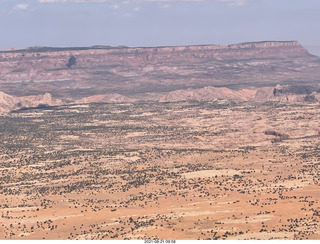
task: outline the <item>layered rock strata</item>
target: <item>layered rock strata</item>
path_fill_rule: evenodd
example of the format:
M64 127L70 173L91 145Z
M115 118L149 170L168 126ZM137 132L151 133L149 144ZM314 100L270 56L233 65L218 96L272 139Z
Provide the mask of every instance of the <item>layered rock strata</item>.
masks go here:
M67 102L72 102L92 96L107 94L118 94L135 99L153 99L147 94L164 94L175 90L203 88L208 86L225 87L235 90L269 86L273 87L277 84L314 84L319 82L320 72L320 59L312 55L296 41L286 42L262 42L235 44L227 46L213 45L141 48L115 47L97 46L86 48L59 48L37 47L19 50L0 51L0 90L11 95L19 96L37 95L49 92L53 97L61 99Z

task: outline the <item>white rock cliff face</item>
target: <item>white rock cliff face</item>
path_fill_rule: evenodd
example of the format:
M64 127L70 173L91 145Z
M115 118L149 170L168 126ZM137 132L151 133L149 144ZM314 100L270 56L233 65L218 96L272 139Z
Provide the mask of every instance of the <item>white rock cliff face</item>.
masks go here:
M6 94L0 91L0 114L5 114L14 110L17 110L25 108L35 108L41 106L54 106L61 105L63 104L61 100L53 99L52 98L51 94L47 93L43 95L30 96L22 97L17 97Z

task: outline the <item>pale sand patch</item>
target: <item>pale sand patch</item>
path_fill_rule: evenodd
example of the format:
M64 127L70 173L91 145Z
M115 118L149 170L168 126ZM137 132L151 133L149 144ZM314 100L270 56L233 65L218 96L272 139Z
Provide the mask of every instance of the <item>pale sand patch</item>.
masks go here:
M0 168L0 171L6 170L10 170L16 168L14 167L7 167L5 168Z
M228 223L238 224L242 223L241 224L248 222L249 223L255 223L267 221L271 220L274 216L275 215L260 215L258 216L246 218L236 219L225 219L220 221L224 223L225 224L230 224Z
M79 136L69 135L61 135L60 138L62 139L75 140L79 139Z
M234 203L232 202L217 202L214 204L221 205L228 205ZM222 206L217 206L220 207Z
M240 176L241 172L237 170L228 169L224 169L226 170L206 170L191 172L182 174L182 176L186 176L184 177L188 179L190 178L194 178L201 177L201 178L208 177L221 176L223 175L228 176L232 176L238 174L239 174Z
M69 152L75 152L79 151L80 152L95 151L95 149L87 148L81 148L77 149L71 149L66 151Z
M196 138L200 140L201 141L206 141L206 138L202 136L194 136L194 138Z
M288 188L294 187L292 188L301 187L302 187L310 185L310 182L308 181L302 182L298 180L291 180L280 184L278 185L284 186ZM273 186L271 187L277 187L275 186L277 185Z
M208 215L212 215L220 213L224 213L235 212L235 210L219 210L215 211L204 211L200 212L200 211L182 212L176 212L175 215L179 217L186 217L195 216Z
M31 164L26 167L32 167L30 168L35 167L43 167L47 165L45 164L50 162L48 161L44 162L40 162L36 164ZM58 160L56 161L60 161L62 160ZM55 161L50 161L53 162Z
M182 211L195 210L201 208L199 207L188 207L190 208L186 207L182 207L180 208L172 208L169 210L178 211Z
M136 233L142 231L146 231L153 230L157 228L156 226L148 226L146 227L141 227L137 230L133 231L133 233Z
M140 116L152 116L155 114L151 112L143 112L145 113L141 113Z
M72 105L69 107L76 108L86 108L90 107L90 104L80 104L78 105Z
M126 136L129 137L144 136L145 134L145 132L130 132L129 134L128 132Z
M130 157L122 155L118 155L114 157L111 159L123 160L127 160L136 161L140 159L142 159L138 156L128 156Z
M183 211L164 214L167 217L187 217L194 216L209 215L213 215L219 213L224 213L235 212L235 210L219 210L215 211L190 211L187 212ZM119 216L122 218L125 218L141 216L142 215L136 214L134 214L132 215ZM148 214L150 215L145 215L143 216L147 218L146 219L150 218L155 217L158 215L162 215L160 214ZM112 218L109 220L113 221L117 220L117 218ZM171 210L177 210L177 208L175 208ZM185 208L183 209L188 210L189 208ZM191 209L195 210L194 209L194 208L190 208ZM181 210L181 209L182 208L178 209ZM107 224L110 225L112 224Z
M39 208L36 206L34 207L17 207L9 208L5 208L6 211L12 211L13 213L17 213L22 211L23 210L27 211L28 210L33 210Z
M81 217L79 216L83 217L86 215L82 214L79 214L77 215L70 215L58 216L52 217L54 216L40 217L34 217L36 218L26 220L25 223L34 223L38 221L45 221L50 219L51 221L67 218Z
M288 239L293 240L294 234L296 233L288 232L272 232L268 233L264 232L254 232L256 233L251 233L240 235L235 236L237 237L230 237L227 239L232 240L243 240L252 239L256 240L259 239L263 240L278 239Z
M129 238L133 238L134 240L140 237L144 237L146 235L144 234L133 234L135 235L130 234L126 234L125 237Z
M202 110L200 111L202 115L210 115L215 116L213 115L218 116L220 115L219 112L216 111Z
M292 181L288 181L275 184L271 184L265 187L255 186L252 187L252 189L258 189L262 190L269 189L286 188L301 188L307 186L312 185L311 180L310 181L306 181L302 182L298 180L294 180Z
M95 238L99 235L97 234L81 234L83 235L78 235L76 238L76 240L92 240L90 239Z

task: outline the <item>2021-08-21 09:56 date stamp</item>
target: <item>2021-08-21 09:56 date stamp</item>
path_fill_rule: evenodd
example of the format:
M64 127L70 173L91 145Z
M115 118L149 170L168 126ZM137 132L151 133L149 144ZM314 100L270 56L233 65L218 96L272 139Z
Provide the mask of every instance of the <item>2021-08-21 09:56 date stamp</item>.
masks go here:
M144 243L147 244L177 244L177 241L175 240L144 240Z

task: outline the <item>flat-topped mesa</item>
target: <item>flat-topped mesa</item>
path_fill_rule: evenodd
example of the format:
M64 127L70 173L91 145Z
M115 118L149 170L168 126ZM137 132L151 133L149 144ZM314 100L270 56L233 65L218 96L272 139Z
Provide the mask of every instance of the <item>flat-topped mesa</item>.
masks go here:
M273 42L260 42L235 44L227 46L217 45L201 45L187 46L132 48L126 47L113 47L64 48L35 47L19 50L0 52L0 66L6 75L11 72L11 78L5 78L8 80L16 80L13 76L19 77L24 71L28 72L32 71L36 72L45 70L51 74L58 74L60 70L67 69L66 65L68 58L72 55L76 57L78 66L85 68L90 68L98 66L113 65L128 65L133 66L159 63L180 62L186 62L210 60L240 60L270 58L297 57L301 56L305 57L309 56L309 52L296 41L284 42ZM33 80L26 77L23 74L24 80ZM59 79L57 76L52 79ZM69 73L73 71L69 70Z
M264 58L278 58L301 57L306 57L310 56L309 52L297 41L265 41L263 42L241 43L237 44L233 44L228 46L228 51L223 52L220 57L222 59L239 59Z
M148 62L154 61L163 61L167 62L171 60L174 61L180 58L197 59L202 58L221 60L238 59L240 60L256 58L267 58L307 56L310 55L306 49L297 41L265 41L261 42L252 42L233 44L227 46L219 45L197 45L183 46L161 47L132 48L120 49L109 49L110 54L116 53L117 54L132 55L135 57L140 56L140 58L144 57L144 60Z
M301 47L303 48L299 42L297 41L262 41L260 42L249 42L234 44L228 45L228 48L261 48L278 47Z
M222 50L233 49L254 48L262 48L283 47L291 47L302 48L304 49L301 44L297 41L262 41L258 42L248 42L226 45L228 46L222 45L211 44L203 45L198 45L176 46L172 46L164 47L160 46L160 47L129 48L126 50L133 49L155 50L160 51L188 51L209 50Z
M320 73L320 59L309 54L307 50L296 41L282 42L267 41L235 44L227 46L217 45L199 45L156 47L115 47L103 46L64 48L36 47L20 50L0 51L0 90L12 95L19 96L37 95L49 92L55 97L68 100L76 100L101 94L112 94L131 95L154 92L159 93L172 91L177 89L198 88L209 86L233 86L244 88L255 86L282 84L290 80L314 83Z
M265 41L263 42L249 42L236 44L232 44L227 46L219 45L201 45L179 46L149 47L118 47L100 46L68 48L34 47L25 49L0 52L0 59L4 57L6 58L25 57L41 57L48 55L52 57L72 55L85 56L88 58L96 57L98 62L102 55L110 56L107 58L119 58L123 54L122 61L128 61L134 59L141 59L147 62L154 60L157 61L162 60L166 61L175 60L181 58L207 58L220 60L229 59L267 58L274 57L309 55L308 51L297 41ZM126 58L130 60L124 60L123 58Z

